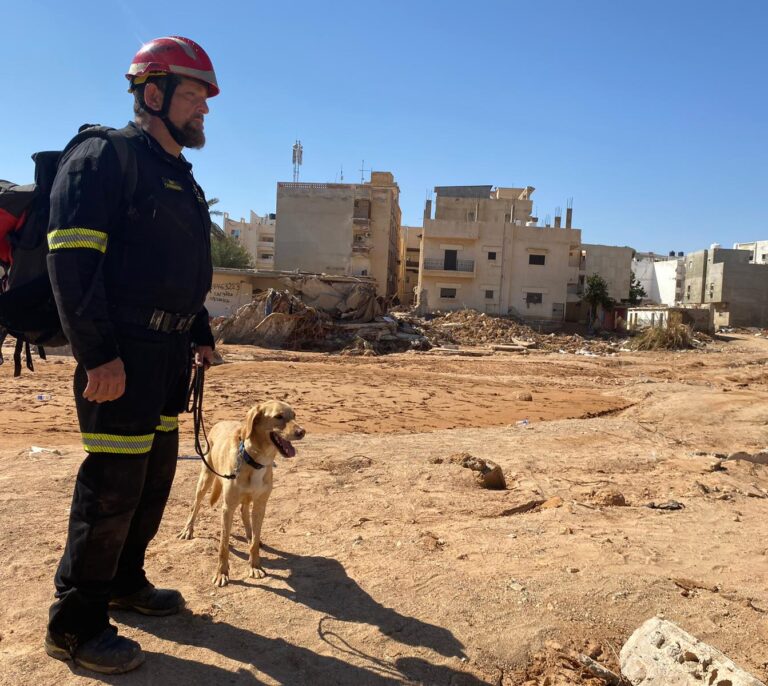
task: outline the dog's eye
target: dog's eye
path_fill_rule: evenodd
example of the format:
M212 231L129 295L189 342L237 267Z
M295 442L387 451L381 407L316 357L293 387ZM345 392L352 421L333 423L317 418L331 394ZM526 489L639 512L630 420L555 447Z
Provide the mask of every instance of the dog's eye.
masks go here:
M283 420L284 418L285 417L281 414L279 414L274 417L274 418L279 420Z

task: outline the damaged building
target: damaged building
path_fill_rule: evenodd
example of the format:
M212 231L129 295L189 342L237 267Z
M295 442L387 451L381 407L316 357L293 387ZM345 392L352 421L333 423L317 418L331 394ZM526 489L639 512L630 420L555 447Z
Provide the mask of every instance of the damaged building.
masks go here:
M370 277L375 280L378 294L385 297L395 296L397 290L398 268L398 238L401 216L399 201L399 189L391 173L374 171L369 182L360 184L283 182L277 184L277 218L275 236L274 268L281 271L299 271L337 275Z

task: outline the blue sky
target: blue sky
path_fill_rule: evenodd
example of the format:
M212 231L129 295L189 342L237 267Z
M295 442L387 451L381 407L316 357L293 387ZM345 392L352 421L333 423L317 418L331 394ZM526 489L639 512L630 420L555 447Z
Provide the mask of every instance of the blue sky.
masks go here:
M32 180L31 152L62 147L83 121L122 126L132 114L123 74L141 42L161 35L182 34L200 42L213 59L223 93L210 101L206 149L188 154L200 183L234 218L275 210L276 181L291 180L291 146L297 137L304 143L303 181L337 182L343 165L345 182L360 181L360 168L393 171L400 187L404 224L420 225L426 195L435 185L534 185L537 215L542 219L573 196L575 226L583 229L582 240L663 252L768 238L767 205L768 1L738 0L728 3L705 0L564 0L464 2L445 1L332 2L183 2L26 0L7 4L2 11L0 139L0 176L22 183Z

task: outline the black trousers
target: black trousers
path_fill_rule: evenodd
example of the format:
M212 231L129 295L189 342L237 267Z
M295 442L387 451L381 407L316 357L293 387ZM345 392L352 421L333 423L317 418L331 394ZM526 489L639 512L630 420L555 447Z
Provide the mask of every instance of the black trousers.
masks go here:
M98 405L81 397L88 379L85 371L79 364L75 372L74 389L79 422L87 457L80 466L74 490L66 546L55 577L56 599L49 612L49 631L70 642L82 643L109 626L107 608L110 599L136 592L148 583L144 570L146 548L158 530L174 477L178 454L178 413L184 409L190 364L190 347L187 335L120 331L118 348L126 370L126 390L122 398Z

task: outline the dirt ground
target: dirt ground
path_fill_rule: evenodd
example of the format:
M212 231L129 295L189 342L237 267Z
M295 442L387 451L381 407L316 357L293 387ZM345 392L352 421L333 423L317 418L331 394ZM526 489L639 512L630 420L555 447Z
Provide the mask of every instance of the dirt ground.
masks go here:
M279 461L263 533L266 579L247 579L247 546L239 522L232 540L232 582L222 590L212 585L219 512L205 505L192 541L177 540L190 506L199 467L193 451L190 417L182 419L182 458L163 524L148 553L147 568L155 585L179 588L187 599L187 611L166 619L114 613L119 631L143 643L147 663L132 674L100 679L45 656L42 642L54 571L63 547L73 480L82 457L70 391L73 362L54 357L14 380L10 362L0 367L2 434L0 453L0 684L260 684L374 686L386 684L540 686L604 683L577 670L569 651L591 654L609 668L617 669L617 654L627 637L647 618L660 614L718 648L758 678L768 680L768 467L741 461L722 461L717 454L765 449L768 442L768 339L734 335L698 351L587 356L551 353L464 358L415 353L367 358L223 346L226 363L211 370L206 390L206 421L243 418L249 406L268 397L290 401L308 434L294 459ZM462 451L497 462L507 475L507 491L477 489L470 472L446 459ZM685 508L668 512L646 507L674 499Z

